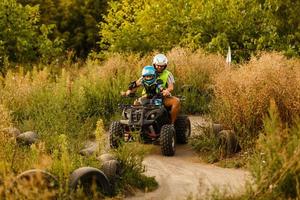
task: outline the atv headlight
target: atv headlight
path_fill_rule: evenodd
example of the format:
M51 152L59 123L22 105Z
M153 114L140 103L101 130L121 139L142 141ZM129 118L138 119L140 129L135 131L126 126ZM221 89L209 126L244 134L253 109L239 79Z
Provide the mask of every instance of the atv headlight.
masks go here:
M149 118L154 119L156 115L154 113L149 116L151 117Z

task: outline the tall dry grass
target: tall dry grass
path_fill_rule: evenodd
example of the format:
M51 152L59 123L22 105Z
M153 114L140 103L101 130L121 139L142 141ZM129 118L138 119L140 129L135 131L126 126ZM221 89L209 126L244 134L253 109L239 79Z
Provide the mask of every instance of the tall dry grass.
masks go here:
M280 117L284 123L292 123L294 117L300 115L300 60L290 60L277 53L264 53L258 58L253 58L249 63L232 68L226 69L214 78L214 89L215 93L214 106L214 118L229 127L237 131L243 142L251 141L258 136L258 131L262 129L263 122L263 118L267 113L270 103L270 99L274 99L279 111Z
M9 167L6 161L7 156L11 149L12 148L3 148L4 147L9 143L9 135L3 129L11 126L11 118L9 112L4 106L0 104L0 147L4 149L1 149L0 154L0 184L3 180L3 179L7 172Z
M256 190L254 190L254 198L267 199L296 199L300 197L300 166L299 162L300 150L300 123L299 118L294 121L290 127L287 128L280 117L279 108L276 106L274 101L271 101L270 110L269 108L268 114L263 121L263 127L262 134L260 134L256 144L256 151L251 160L250 165L250 169L255 178Z
M84 166L93 166L99 168L101 164L95 159L98 154L87 158L79 155L79 151L85 142L96 128L96 123L100 117L107 123L118 109L118 104L121 100L120 91L126 89L129 82L139 77L143 66L150 61L144 61L137 55L117 55L103 63L92 61L88 62L86 68L76 69L72 71L63 69L57 74L53 75L51 71L51 66L45 67L41 70L34 69L33 71L25 72L21 70L17 72L9 72L1 79L0 94L1 110L1 114L0 127L6 127L13 124L23 131L32 130L38 133L40 141L37 145L33 145L30 147L19 146L13 138L9 137L1 137L0 158L0 181L2 185L0 187L1 194L8 198L25 198L22 194L14 196L6 192L6 188L10 186L10 180L23 171L34 168L44 169L51 172L59 179L60 185L57 193L60 200L76 194L70 194L68 187L68 177L74 169ZM142 188L148 185L146 177L139 175L140 171L134 172L134 176L130 176L131 170L128 166L127 176L132 177L130 181L122 180L123 184L129 182L126 187L134 183ZM42 191L36 189L30 198L43 197ZM150 184L155 183L153 178ZM101 145L103 141L98 141ZM24 190L25 193L30 191Z
M23 198L22 193L15 196L5 192L10 182L15 176L23 171L34 168L44 169L51 172L59 179L60 185L57 194L61 200L71 194L67 187L68 175L76 168L83 166L100 166L94 156L87 158L79 156L78 151L96 128L96 124L100 117L106 125L112 119L119 110L118 103L124 101L120 95L120 91L127 89L129 82L138 79L144 66L152 64L152 58L157 52L153 53L142 57L135 54L111 54L106 61L88 60L84 67L68 64L66 68L58 70L58 66L43 66L39 65L31 71L26 71L22 69L8 72L5 77L1 77L0 92L0 113L0 129L12 125L16 126L23 131L32 130L38 133L40 139L39 143L30 147L24 147L17 145L15 140L10 137L1 137L0 156L0 178L4 185L0 187L0 191L7 198ZM212 92L211 88L212 76L220 65L225 66L220 56L207 55L200 51L194 52L184 49L175 49L167 53L170 62L167 68L174 73L176 81L175 94L185 94L187 99L184 110L190 112L208 112L209 108L207 101L210 101ZM154 178L148 178L142 175L143 169L141 155L137 152L131 152L129 148L124 147L118 154L125 170L123 176L127 177L127 180L122 179L117 187L121 192L132 187L146 188L150 189L157 187ZM34 198L48 195L47 191L34 190L30 197ZM128 153L139 160L129 160L125 157ZM181 91L181 85L190 85L187 90ZM132 164L137 166L132 168Z
M112 116L113 117L118 110L118 104L124 100L120 97L120 91L127 89L129 82L139 78L143 67L152 63L154 53L143 57L135 54L113 54L104 62L95 61L89 60L83 68L63 70L57 74L53 74L51 68L57 66L50 66L44 67L42 71L35 68L29 72L25 72L21 70L18 72L9 72L2 80L0 102L8 108L12 113L12 117L15 124L23 130L37 130L42 136L64 134L72 136L78 135L84 139L85 135L89 135L95 127L96 121L101 117L106 125ZM224 68L224 62L220 56L211 55L207 55L200 51L194 52L187 49L175 49L166 54L170 61L168 69L174 73L176 81L174 95L186 95L186 101L183 107L183 111L191 113L207 113L209 110L209 103L212 98L212 76L218 71L222 71L218 68ZM183 85L191 86L182 91L180 90ZM51 144L52 138L48 138Z
M87 159L80 157L77 153L83 143L95 129L97 122L101 117L106 125L119 112L118 103L125 101L120 96L120 91L127 89L129 82L138 78L143 67L152 63L152 58L157 52L142 57L135 54L113 54L105 61L88 60L83 68L77 67L59 70L54 75L52 69L58 66L47 66L27 72L20 70L16 72L9 72L6 76L1 78L0 91L0 128L12 125L16 125L22 131L33 130L38 133L42 142L36 146L15 148L16 142L5 136L0 138L0 177L12 177L24 170L34 167L41 167L49 170L59 177L62 183L59 193L62 197L68 192L66 186L68 174L77 167L84 165L97 166L96 158ZM189 113L205 113L212 112L214 119L235 130L239 134L242 144L253 143L258 136L263 127L263 118L267 115L270 104L270 99L274 99L278 108L279 116L282 120L284 125L292 123L294 117L300 115L300 60L289 60L279 54L273 53L264 54L258 58L253 58L249 63L239 66L227 66L223 57L219 55L206 54L201 51L191 51L187 49L176 48L166 54L169 60L168 68L175 76L176 81L174 95L186 95L186 100L183 104L183 111ZM138 178L145 178L138 175L143 171L140 160L138 164L139 168L133 174L130 180L133 184ZM151 180L141 181L142 185L148 181L150 185L155 183ZM127 150L119 155L126 155L131 152ZM46 163L40 158L49 158ZM214 103L212 107L210 103L213 99Z
M226 66L225 59L220 55L212 54L208 54L201 50L193 51L188 49L176 48L166 54L170 62L168 69L174 74L176 83L175 94L185 96L186 100L183 105L183 111L187 113L194 114L208 114L211 110L211 102L214 96L213 91L213 79L216 75L224 70Z

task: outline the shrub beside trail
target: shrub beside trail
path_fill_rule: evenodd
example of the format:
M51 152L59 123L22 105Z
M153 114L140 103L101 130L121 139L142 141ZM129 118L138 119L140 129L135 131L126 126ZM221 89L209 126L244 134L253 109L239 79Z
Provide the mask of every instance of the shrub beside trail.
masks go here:
M250 162L250 169L255 178L255 182L257 185L257 189L254 193L255 197L262 199L294 199L300 196L300 189L299 185L300 181L300 167L299 163L300 149L300 123L299 118L293 122L293 125L289 128L282 121L280 117L279 111L276 106L274 101L271 101L271 105L267 117L265 117L263 121L264 127L262 132L259 136L256 147L256 152Z
M258 58L254 58L248 63L241 66L234 66L233 68L225 70L214 78L214 90L215 94L213 112L215 120L220 122L234 130L238 133L242 143L254 142L263 126L263 118L268 112L270 105L270 99L274 99L277 106L280 117L284 123L292 124L294 117L300 115L300 60L290 60L279 54L273 53L271 54L263 54Z

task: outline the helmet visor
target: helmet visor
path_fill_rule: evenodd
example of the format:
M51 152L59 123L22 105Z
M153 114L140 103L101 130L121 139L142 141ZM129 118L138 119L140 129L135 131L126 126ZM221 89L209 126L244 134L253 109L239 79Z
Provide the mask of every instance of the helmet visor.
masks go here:
M154 79L154 75L146 75L142 77L146 80L150 80Z

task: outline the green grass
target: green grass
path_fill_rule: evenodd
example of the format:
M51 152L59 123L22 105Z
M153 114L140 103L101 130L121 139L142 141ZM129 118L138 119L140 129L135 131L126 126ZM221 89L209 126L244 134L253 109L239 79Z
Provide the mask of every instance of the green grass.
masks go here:
M119 147L115 152L116 156L120 162L121 166L122 178L117 184L116 191L121 191L125 192L135 188L145 191L152 191L158 187L158 183L156 181L154 177L148 177L144 175L145 169L142 163L145 156L151 151L151 147L141 144L134 142L130 143L127 143Z

